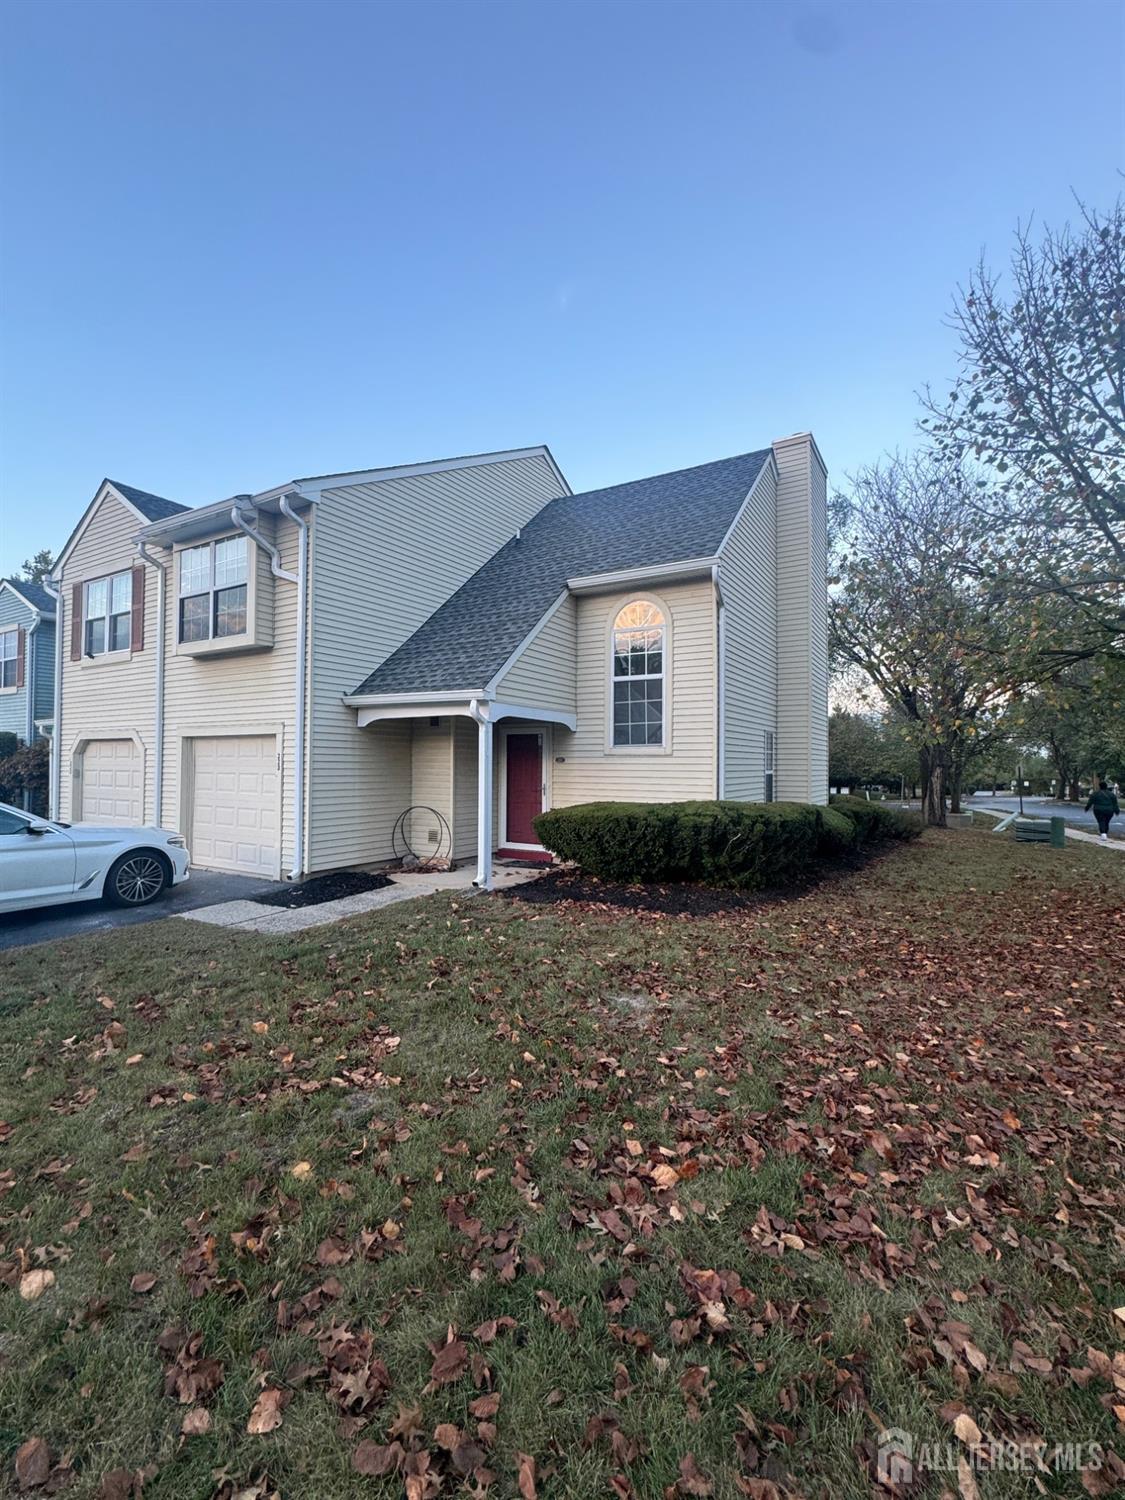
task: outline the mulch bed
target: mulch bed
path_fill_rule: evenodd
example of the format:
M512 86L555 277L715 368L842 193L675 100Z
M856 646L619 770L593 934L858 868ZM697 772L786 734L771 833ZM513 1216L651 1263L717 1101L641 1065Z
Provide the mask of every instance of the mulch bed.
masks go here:
M249 898L258 904L286 908L301 908L381 889L392 883L386 875L349 871L310 878L280 890Z

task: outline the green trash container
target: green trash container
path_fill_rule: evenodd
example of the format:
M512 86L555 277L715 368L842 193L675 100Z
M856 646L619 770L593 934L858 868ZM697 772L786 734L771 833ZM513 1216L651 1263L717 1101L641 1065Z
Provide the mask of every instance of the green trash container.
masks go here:
M1065 833L1065 819L1058 816L1052 816L1050 820L1051 827L1050 836L1050 843L1052 847L1059 848L1065 847L1066 838Z

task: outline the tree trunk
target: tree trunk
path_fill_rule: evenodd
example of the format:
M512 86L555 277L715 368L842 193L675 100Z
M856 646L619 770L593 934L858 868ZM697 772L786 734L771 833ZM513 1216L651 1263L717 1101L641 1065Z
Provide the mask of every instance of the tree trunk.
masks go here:
M944 747L933 745L920 750L920 776L922 783L922 801L923 820L927 825L947 827L946 810L946 781L948 766L948 756Z
M950 812L959 814L961 810L961 801L963 774L963 767L959 760L954 760L951 771L949 783L950 791Z

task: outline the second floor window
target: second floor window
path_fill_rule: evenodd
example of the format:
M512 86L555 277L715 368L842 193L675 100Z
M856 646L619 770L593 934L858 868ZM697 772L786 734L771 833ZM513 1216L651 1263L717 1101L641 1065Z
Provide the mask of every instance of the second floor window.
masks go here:
M179 638L181 642L193 642L244 634L247 628L248 542L244 535L185 549L179 553Z
M18 684L18 657L19 635L15 628L0 633L0 688L15 688Z
M90 581L85 585L83 649L86 656L98 656L109 652L126 651L131 647L132 570Z
M612 701L612 743L613 747L632 746L662 747L665 743L665 618L660 609L650 601L638 600L626 605L615 617L612 634L611 669Z

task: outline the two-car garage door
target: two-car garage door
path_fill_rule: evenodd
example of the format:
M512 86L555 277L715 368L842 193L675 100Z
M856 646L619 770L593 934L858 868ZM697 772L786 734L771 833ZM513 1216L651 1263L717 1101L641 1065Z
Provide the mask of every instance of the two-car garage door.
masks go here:
M279 875L280 847L280 791L276 739L272 736L226 736L192 739L193 786L190 843L192 862L201 866L275 878Z

